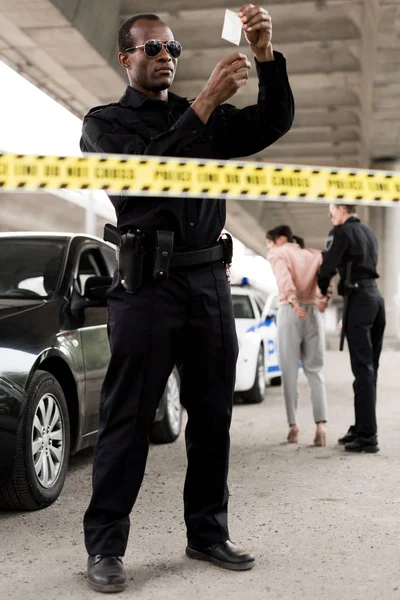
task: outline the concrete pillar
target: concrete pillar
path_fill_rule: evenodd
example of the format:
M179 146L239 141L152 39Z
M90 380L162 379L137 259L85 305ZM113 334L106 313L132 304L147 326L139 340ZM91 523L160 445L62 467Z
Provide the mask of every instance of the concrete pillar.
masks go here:
M387 320L387 334L400 339L400 207L385 208L383 255L383 292L386 304Z
M398 339L400 338L400 206L392 207L371 207L370 211L370 226L376 234L378 239L380 252L380 259L378 265L378 271L381 275L380 284L380 289L384 296L385 300L387 319L387 324L386 335ZM386 159L373 164L371 168L400 171L400 159Z

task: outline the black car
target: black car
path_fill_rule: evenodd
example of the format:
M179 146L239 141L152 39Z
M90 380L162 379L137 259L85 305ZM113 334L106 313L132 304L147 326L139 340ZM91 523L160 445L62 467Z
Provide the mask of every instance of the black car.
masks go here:
M0 234L0 509L33 510L46 507L56 500L64 484L70 455L94 444L97 435L100 389L108 365L110 353L107 331L106 291L116 266L115 248L95 237L84 235L28 232ZM171 374L149 435L151 441L157 443L173 442L179 435L181 426L181 408L179 396L179 377L176 368Z

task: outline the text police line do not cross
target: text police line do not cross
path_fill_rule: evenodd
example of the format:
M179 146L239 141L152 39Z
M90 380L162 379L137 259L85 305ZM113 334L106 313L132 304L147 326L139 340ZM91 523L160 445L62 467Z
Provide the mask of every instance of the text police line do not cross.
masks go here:
M7 154L0 154L0 191L12 191L29 192L42 190L55 191L62 189L74 191L85 190L103 190L110 194L120 194L136 196L206 197L213 198L315 202L350 202L393 206L400 202L400 172L356 169L334 168L285 164L169 158L149 156L86 155L82 157L38 156Z

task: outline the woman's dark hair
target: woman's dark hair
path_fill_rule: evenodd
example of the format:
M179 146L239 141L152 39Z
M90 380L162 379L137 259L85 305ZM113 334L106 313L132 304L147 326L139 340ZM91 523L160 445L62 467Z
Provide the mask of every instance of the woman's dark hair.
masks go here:
M275 243L279 237L283 236L287 238L288 242L292 243L294 242L298 244L301 248L305 248L305 244L304 239L299 236L294 235L290 227L286 225L282 225L274 228L268 231L266 235L267 238Z

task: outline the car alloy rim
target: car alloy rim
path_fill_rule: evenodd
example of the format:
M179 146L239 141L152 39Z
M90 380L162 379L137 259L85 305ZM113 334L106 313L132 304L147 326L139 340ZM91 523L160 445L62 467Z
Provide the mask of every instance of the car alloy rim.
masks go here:
M32 454L35 472L37 479L41 486L48 489L54 486L60 474L64 458L65 442L64 422L58 401L54 395L47 393L39 401L34 417L32 429Z
M181 423L181 414L180 391L178 380L175 374L172 374L168 380L167 389L167 398L166 409L168 416L168 418L171 429L175 435L179 434Z
M261 352L260 353L258 363L258 381L259 389L262 394L265 392L266 387L265 376L264 367L264 363L263 358Z

